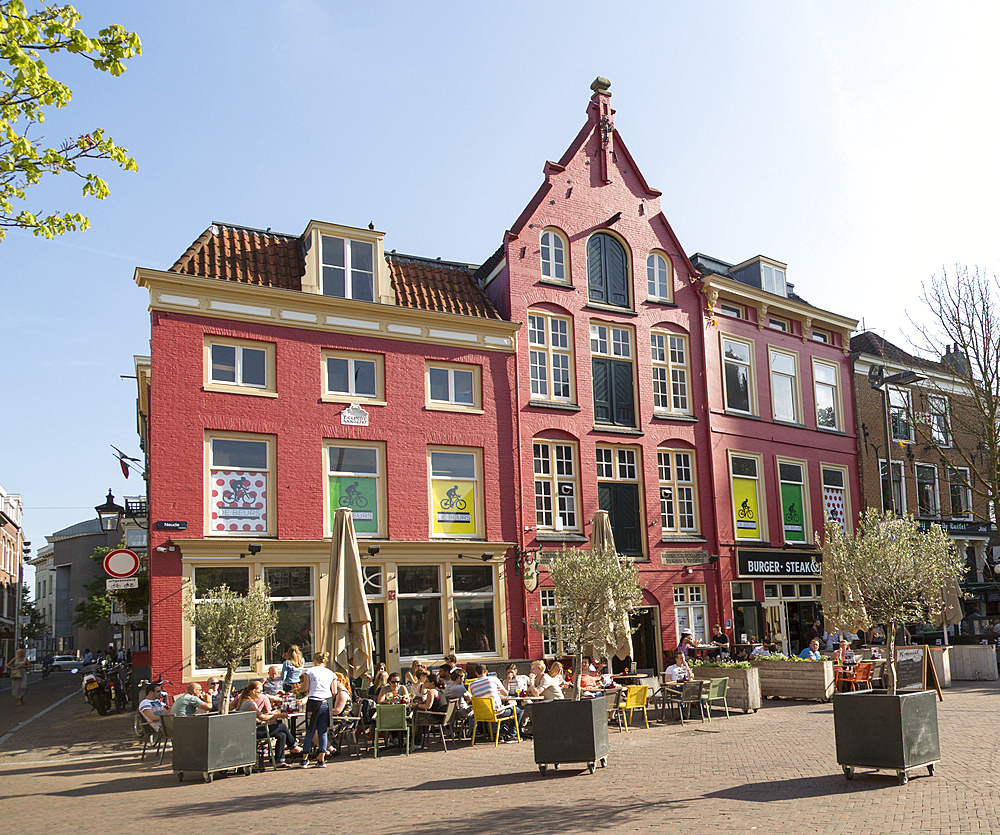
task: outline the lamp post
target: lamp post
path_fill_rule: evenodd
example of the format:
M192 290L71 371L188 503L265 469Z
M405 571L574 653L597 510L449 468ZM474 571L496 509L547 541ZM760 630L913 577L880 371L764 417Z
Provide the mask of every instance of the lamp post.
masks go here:
M122 506L116 504L111 489L109 489L105 503L95 507L103 532L113 532L118 530L125 510Z
M890 429L889 396L888 385L899 385L904 386L925 380L927 378L909 370L886 376L884 365L873 365L869 371L869 381L872 388L882 392L884 430L886 457L886 492L888 500L888 508L894 515L896 511L893 492L891 460Z
M18 567L18 574L17 591L15 601L14 646L15 651L21 647L21 625L22 611L24 562L31 550L31 541L24 541L22 544L22 553L19 560Z

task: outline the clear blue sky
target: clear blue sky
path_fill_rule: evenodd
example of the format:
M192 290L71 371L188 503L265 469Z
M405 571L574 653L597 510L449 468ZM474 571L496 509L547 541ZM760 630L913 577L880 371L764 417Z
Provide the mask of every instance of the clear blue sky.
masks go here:
M125 175L105 166L112 192L105 202L84 201L69 180L34 190L29 208L86 211L93 228L49 242L14 230L0 246L0 320L5 346L0 485L24 496L26 533L36 551L48 533L90 517L110 486L117 497L144 492L141 479L123 480L109 445L138 454L135 418L132 356L148 352L147 297L132 282L136 265L165 269L215 220L299 234L312 218L385 230L387 250L476 263L486 260L539 184L544 160L558 158L582 125L593 77L610 77L618 128L649 183L663 192L662 207L685 248L736 262L760 253L785 261L796 291L814 304L857 318L896 341L924 279L958 262L997 271L998 171L996 155L1000 4L989 2L619 2L483 3L195 2L151 3L80 0L85 32L116 22L140 33L144 52L118 80L70 60L53 61L53 71L75 90L72 104L45 123L52 141L102 126L137 157L139 173Z

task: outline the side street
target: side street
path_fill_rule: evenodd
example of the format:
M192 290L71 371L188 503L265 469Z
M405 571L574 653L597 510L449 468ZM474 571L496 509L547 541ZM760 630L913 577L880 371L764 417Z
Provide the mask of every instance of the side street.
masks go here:
M378 759L335 756L326 770L288 771L179 783L169 768L169 751L161 767L149 753L142 763L130 742L132 714L96 716L78 694L0 743L0 805L24 804L36 831L64 831L70 824L79 833L106 832L111 818L124 830L171 825L179 815L197 829L214 826L224 814L226 827L259 829L279 822L283 831L408 831L425 824L451 833L514 828L572 832L614 828L622 831L747 832L897 832L974 833L1000 830L1000 813L995 802L1000 735L997 724L979 720L992 714L1000 688L997 682L955 682L939 705L942 757L933 778L918 770L904 788L889 773L860 772L850 784L835 763L831 706L823 703L766 700L760 712L702 723L634 726L629 734L612 731L609 765L593 774L566 767L544 779L533 765L530 742L498 747L462 744L445 754L436 748L404 757L395 751ZM32 715L38 705L74 691L75 676L55 675L33 687ZM9 689L1 688L3 734L9 721Z

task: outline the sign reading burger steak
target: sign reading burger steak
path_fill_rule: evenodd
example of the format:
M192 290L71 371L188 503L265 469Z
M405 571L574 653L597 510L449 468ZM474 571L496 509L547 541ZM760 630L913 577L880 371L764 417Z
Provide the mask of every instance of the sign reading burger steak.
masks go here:
M821 566L817 558L820 553L813 551L770 550L758 550L738 549L738 573L740 577L751 578L802 578L817 579L821 573Z

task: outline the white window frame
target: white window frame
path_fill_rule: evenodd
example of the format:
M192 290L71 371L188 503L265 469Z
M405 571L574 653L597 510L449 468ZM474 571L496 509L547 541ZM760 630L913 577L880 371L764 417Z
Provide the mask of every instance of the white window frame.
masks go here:
M844 517L843 524L845 529L852 524L853 517L850 502L850 482L847 468L839 465L820 463L821 486L824 512L824 521L827 515L826 494L827 489L838 489L842 491L842 500ZM839 477L840 485L834 484L834 479L827 477L836 473Z
M785 269L767 263L761 262L761 288L767 292L783 297L787 297L787 281Z
M778 478L778 505L781 518L782 539L786 543L800 546L812 542L812 532L808 483L808 463L804 460L782 457L776 457L776 467ZM786 519L782 489L783 484L795 485L800 488L801 503L800 511L803 539L788 539L788 534L785 530L785 524L793 524L792 520ZM782 465L799 468L799 480L787 479L782 474Z
M555 589L551 587L540 588L541 627L543 656L551 658L566 655L566 649L561 637L561 627Z
M689 381L690 377L690 355L688 339L685 335L667 331L652 330L650 335L653 381L654 413L691 415L692 409Z
M820 329L812 328L810 336L812 340L820 343L829 344L831 343L831 339L829 333Z
M252 590L254 585L254 574L250 571L255 565L226 565L202 564L191 566L188 582L191 592L192 603L196 608L199 603L210 602L215 598L202 598L198 596L196 577L196 572L200 569L210 570L215 569L245 570L248 590ZM196 629L192 624L188 624L190 640L191 666L194 675L221 675L225 674L225 668L213 667L198 667L198 663ZM235 670L242 673L256 673L255 661L260 647L248 649L249 665L239 665Z
M950 419L949 401L946 395L940 394L928 394L928 414L932 441L937 445L944 448L952 447L953 442Z
M680 636L682 629L690 629L699 642L706 642L709 638L708 631L708 611L706 587L704 584L674 584L673 589L676 634ZM700 613L700 625L697 617Z
M817 429L823 431L843 431L842 406L840 387L840 369L838 365L820 360L813 357L814 403ZM820 424L820 399L819 394L821 390L828 390L832 391L834 415L834 426L827 426ZM820 380L818 372L819 368L833 371L833 383Z
M206 448L205 459L207 488L205 492L206 512L206 535L214 537L250 537L271 536L275 530L274 513L274 451L275 445L274 436L258 435L211 431L206 433L205 440ZM213 518L213 492L221 488L215 483L217 476L213 474L234 471L230 466L215 465L215 441L236 441L264 444L266 449L266 466L263 470L247 468L243 471L261 476L264 480L265 499L264 503L265 523L264 530L242 530L217 530L217 524ZM252 491L259 495L258 490Z
M657 458L660 498L660 521L663 534L692 535L700 535L700 518L698 502L696 451L687 449L664 448L657 450Z
M719 311L724 315L737 319L745 320L746 316L745 309L740 305L728 301L720 300L719 305Z
M372 405L385 405L384 370L384 355L380 354L331 350L324 350L322 354L322 398L324 402L362 402ZM358 393L355 386L356 364L361 362L374 364L375 394ZM330 378L329 367L330 360L340 360L348 362L349 391L339 391L330 388L329 382Z
M543 280L564 284L570 284L570 273L568 260L569 246L563 234L554 228L544 228L540 235L540 273ZM560 270L564 273L560 278L558 274Z
M893 441L913 442L912 410L912 401L910 389L889 386L887 390L891 437ZM907 431L907 435L900 435L897 431L896 426L900 416L905 424ZM892 403L895 398L896 404Z
M528 316L529 366L530 390L531 399L537 400L576 403L573 351L573 323L572 318L537 310L530 310ZM556 394L556 381L557 375L560 392Z
M311 603L309 633L311 641L311 651L302 654L311 660L312 653L316 651L318 635L316 630L318 609L317 604L318 599L317 590L317 574L315 566L303 565L263 564L260 570L260 575L266 584L268 570L306 569L309 573L310 594L306 596L270 596L269 600L273 603ZM279 646L272 650L277 655L270 660L267 659L267 646L261 655L264 667L281 663L280 655L284 647Z
M425 365L425 376L426 406L429 410L448 411L456 411L482 413L481 370L480 365L453 363L435 360L426 360ZM432 394L431 376L432 371L445 372L448 380L448 399L433 399ZM458 373L471 375L472 381L472 403L456 400L456 377Z
M325 439L323 446L324 466L325 526L325 536L331 536L333 523L332 518L337 507L341 506L341 497L332 497L330 491L330 480L335 477L348 478L354 477L368 479L374 478L376 482L376 497L377 506L374 510L377 530L373 531L358 530L362 525L355 521L356 537L361 538L382 538L386 529L386 504L385 445L381 442L368 442L345 439ZM372 449L375 453L376 463L376 473L333 470L332 451L336 448ZM353 512L364 512L367 507L352 507Z
M578 450L576 444L564 441L541 439L536 438L532 441L536 521L539 530L569 531L580 532Z
M767 541L767 512L766 505L767 501L765 485L763 474L763 456L758 453L754 453L737 450L728 450L731 505L733 515L734 539L738 542L756 542ZM757 506L757 537L739 537L739 513L740 509L737 505L734 484L736 478L751 480L755 483L755 494ZM755 467L754 475L736 474L734 470L734 463L737 458L747 460L753 460Z
M659 301L672 302L673 271L671 262L667 254L657 249L648 254L646 261L648 297Z
M786 423L801 424L801 395L799 357L797 353L768 346L769 368L769 377L771 389L772 420ZM791 387L791 402L793 413L791 417L777 415L775 395L777 377L779 381L789 380ZM775 369L774 365L777 358L784 358L792 361L792 373Z
M460 657L491 657L500 655L499 648L503 640L500 634L498 584L497 571L493 565L485 566L469 562L466 566L452 565L449 578L451 586L451 604L455 633L452 637L452 643L456 648L456 654ZM457 624L459 619L456 611L456 603L460 600L480 600L489 599L493 607L493 626L492 649L488 650L461 651L458 646ZM491 586L489 592L460 592L454 589L454 573L464 567L474 569L489 568L491 577Z
M941 504L940 500L938 468L934 464L920 463L915 463L914 467L917 501L917 513L918 517L932 518L941 518ZM925 472L929 471L933 473L933 505L930 509L930 512L926 512L921 507L921 483L928 483L926 480L922 481L921 477L921 471Z
M768 315L768 327L774 330L787 333L791 333L791 326L789 321L783 318L772 315Z
M721 338L721 351L724 401L726 410L735 414L756 415L757 411L754 352L754 343L750 340L723 334ZM731 404L726 370L729 365L746 370L748 393L748 403L749 409L745 410ZM748 361L726 357L726 348L728 342L746 348L748 355Z
M484 523L483 511L483 465L482 450L478 448L460 447L428 446L427 459L428 488L431 538L466 539L482 539ZM456 479L440 477L434 474L433 460L436 453L454 454L471 456L474 461L474 472L473 495L474 506L471 513L474 530L464 533L449 531L436 532L435 528L436 512L433 487L436 481L455 481L468 482L465 478ZM456 510L460 511L468 508L457 507Z
M397 582L396 607L397 613L397 620L401 620L399 613L399 606L401 600L439 599L439 633L441 641L441 649L423 655L402 654L403 648L399 646L400 656L400 662L405 666L415 658L425 659L430 658L440 658L448 645L446 601L444 591L444 581L442 575L442 568L441 564L426 563L400 565L396 566ZM436 570L438 575L437 592L413 592L405 593L398 590L398 574L410 568L432 568Z
M900 514L905 514L906 507L905 467L902 461L891 460L892 471L898 473L899 494L897 502L897 497L893 494L893 503L895 511ZM886 464L886 459L878 458L879 470L879 478L881 505L883 509L887 507L885 491L886 481L883 474ZM890 490L892 483L890 480Z
M379 249L374 241L335 235L323 232L320 236L320 293L331 297L363 301L377 301L378 267L377 258ZM354 269L352 263L352 244L360 244L370 247L372 264L370 288L372 299L365 298L355 299L354 290ZM344 295L340 295L327 291L326 267L344 270ZM326 260L327 240L337 240L343 242L344 256L344 266L328 264ZM367 270L356 270L362 274L368 274Z

